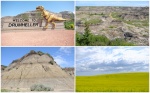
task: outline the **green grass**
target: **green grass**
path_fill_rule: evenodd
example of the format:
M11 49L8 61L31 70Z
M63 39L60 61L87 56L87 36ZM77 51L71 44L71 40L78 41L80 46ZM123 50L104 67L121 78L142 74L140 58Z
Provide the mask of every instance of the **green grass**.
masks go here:
M113 12L111 15L112 17L116 19L124 22L125 23L136 26L137 27L141 27L145 26L148 27L149 26L149 22L147 18L147 20L132 20L128 21L130 20L125 20L120 17L119 18L119 13L117 13Z
M1 89L1 92L11 92L9 90L5 89Z
M102 23L102 20L100 19L91 19L87 20L86 18L81 18L81 21L83 21L83 23L86 23L90 25L96 25Z
M76 91L79 92L148 92L149 90L149 73L147 72L136 72L138 73L134 72L136 73L127 73L111 74L104 75L88 76L77 76L76 79Z
M102 20L95 19L91 19L87 21L88 24L91 25L89 24L94 25L102 22Z
M109 28L116 28L116 26L109 26Z

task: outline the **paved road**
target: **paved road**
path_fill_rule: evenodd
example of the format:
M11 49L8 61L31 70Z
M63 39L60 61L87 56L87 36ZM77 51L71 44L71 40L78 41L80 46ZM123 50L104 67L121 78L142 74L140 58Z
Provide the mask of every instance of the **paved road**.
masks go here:
M1 40L2 46L73 46L74 44L74 31L72 30L52 30L40 31L36 31L32 30L28 31L24 30L25 31L2 31L1 36Z

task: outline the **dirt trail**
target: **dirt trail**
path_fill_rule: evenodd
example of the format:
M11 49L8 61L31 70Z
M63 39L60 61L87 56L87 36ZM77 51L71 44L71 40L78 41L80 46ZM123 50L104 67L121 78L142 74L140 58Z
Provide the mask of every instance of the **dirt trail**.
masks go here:
M25 31L2 31L1 36L1 40L2 44L0 45L5 46L73 46L74 44L74 31L72 30L54 30L38 31L32 30L28 31L24 30Z

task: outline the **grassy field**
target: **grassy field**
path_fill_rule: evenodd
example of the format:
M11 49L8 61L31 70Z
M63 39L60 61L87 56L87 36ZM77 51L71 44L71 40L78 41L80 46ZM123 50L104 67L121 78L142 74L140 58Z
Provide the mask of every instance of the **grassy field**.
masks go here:
M147 72L138 72L136 73L127 73L111 74L102 75L90 76L77 76L76 79L76 91L79 92L148 92L149 90L149 73Z

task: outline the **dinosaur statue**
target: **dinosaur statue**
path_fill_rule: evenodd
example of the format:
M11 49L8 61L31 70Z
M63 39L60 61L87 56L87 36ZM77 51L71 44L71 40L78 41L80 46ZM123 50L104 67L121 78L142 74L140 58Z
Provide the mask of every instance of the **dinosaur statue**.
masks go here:
M43 16L46 21L46 24L44 28L47 29L48 27L48 23L51 23L52 25L52 29L55 29L55 25L56 27L55 22L58 21L66 21L68 19L64 19L53 14L45 10L43 6L40 6L36 7L37 12L38 11L41 11L41 16Z

